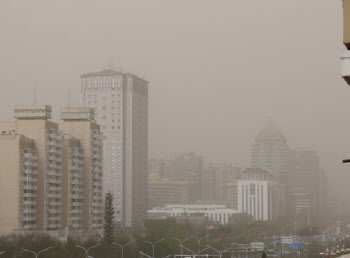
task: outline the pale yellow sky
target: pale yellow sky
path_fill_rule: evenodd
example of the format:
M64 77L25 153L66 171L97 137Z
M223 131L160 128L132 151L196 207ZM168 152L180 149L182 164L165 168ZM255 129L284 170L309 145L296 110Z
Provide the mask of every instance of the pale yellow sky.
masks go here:
M271 113L275 123L285 135L291 148L313 149L319 152L322 165L326 170L332 183L333 189L341 190L347 187L350 176L350 166L341 164L342 158L350 158L350 89L340 77L340 53L346 49L342 46L342 13L341 0L308 0L304 1L268 0L210 0L156 0L136 1L104 0L94 1L0 0L0 83L2 91L0 105L0 120L11 119L13 104L31 104L34 100L34 88L38 88L38 102L53 105L57 114L58 108L67 104L67 95L70 88L72 103L79 105L80 74L106 68L108 60L113 60L114 66L136 73L150 81L149 135L150 157L168 157L177 152L194 151L206 157L208 161L227 162L243 167L250 166L250 149L257 133L267 122Z

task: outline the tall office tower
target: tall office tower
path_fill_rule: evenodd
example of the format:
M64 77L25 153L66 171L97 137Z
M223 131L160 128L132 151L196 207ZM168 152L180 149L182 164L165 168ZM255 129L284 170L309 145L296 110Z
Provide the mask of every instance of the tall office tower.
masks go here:
M198 156L193 153L183 153L175 156L175 172L174 179L181 180L186 180L189 184L190 189L189 196L189 202L194 203L201 199L201 194L202 188L201 190L202 179L203 161L202 157Z
M51 107L44 105L31 105L29 106L16 106L14 109L15 122L6 122L0 123L0 128L8 128L17 133L25 136L34 140L34 145L38 154L37 169L37 229L40 230L57 230L61 228L61 178L62 144L62 135L58 130L58 124L49 120L51 117Z
M265 128L259 133L255 140L252 150L252 167L259 168L266 168L270 170L275 178L284 184L288 185L288 158L289 150L286 141L285 137L281 134L280 130L270 121Z
M277 181L274 180L273 176L268 170L260 168L247 168L242 173L242 179L238 181L238 209L243 212L247 213L257 220L275 220L285 215L285 186Z
M226 187L227 183L232 182L239 179L240 169L231 165L221 164L211 164L207 166L204 166L202 174L202 200L211 201L213 202L218 201L227 201L227 192Z
M99 125L94 122L94 112L92 108L61 108L61 117L62 121L59 128L66 134L68 134L80 140L81 146L84 154L83 167L83 210L82 225L85 230L101 229L103 225L104 204L103 187L103 137ZM77 159L81 158L81 156L77 154ZM77 150L79 153L79 148Z
M293 180L290 184L290 194L294 197L295 203L295 210L297 215L303 213L320 214L322 210L322 196L324 197L323 189L325 180L324 173L320 167L320 163L318 155L315 151L305 150L300 151L293 151L294 157L293 156L294 164L294 175L290 175Z
M2 231L23 230L35 230L37 227L36 215L37 211L37 162L38 156L34 145L34 141L21 135L16 134L15 130L9 131L2 129L0 137L0 223L0 227Z
M111 69L107 69L100 72L83 74L81 77L81 100L83 106L94 108L96 113L96 120L102 127L102 131L104 134L104 192L113 192L114 198L114 205L116 213L116 221L121 223L127 227L132 227L140 225L147 216L147 185L148 151L148 82L132 74L117 72Z
M67 228L75 230L82 229L83 227L82 221L83 217L83 183L84 153L81 145L79 140L69 135L65 134L63 141L62 168L62 184L61 203L62 201L61 226L63 230Z

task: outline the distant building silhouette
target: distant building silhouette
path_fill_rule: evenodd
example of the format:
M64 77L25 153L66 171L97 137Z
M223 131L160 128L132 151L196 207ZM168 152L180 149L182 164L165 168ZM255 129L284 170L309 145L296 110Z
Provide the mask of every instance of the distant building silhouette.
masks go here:
M286 142L286 138L282 134L278 128L270 121L265 127L258 135L255 140L251 153L251 157L252 167L259 168L267 168L278 181L287 185L288 183L288 158L289 150Z

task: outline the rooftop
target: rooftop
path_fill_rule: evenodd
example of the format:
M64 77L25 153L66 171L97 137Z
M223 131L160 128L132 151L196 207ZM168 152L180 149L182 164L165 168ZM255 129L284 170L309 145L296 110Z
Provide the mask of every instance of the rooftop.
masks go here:
M116 71L112 69L105 69L98 72L93 72L82 74L80 77L82 78L94 76L121 76L126 75L130 76L146 81L146 80L140 77L135 75L136 74L129 73L125 73L118 71Z
M271 136L276 135L282 135L282 134L279 129L271 120L264 128L264 129L260 131L259 135Z

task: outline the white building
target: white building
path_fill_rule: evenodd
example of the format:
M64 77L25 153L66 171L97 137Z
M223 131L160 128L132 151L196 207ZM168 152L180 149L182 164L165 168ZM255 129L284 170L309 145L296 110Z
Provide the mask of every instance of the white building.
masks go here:
M238 180L238 210L249 214L257 220L273 220L284 215L285 211L285 187L281 184L272 180L272 176L267 169L257 168L247 168L242 173L242 180Z
M84 74L81 77L81 97L82 105L86 107L91 107L95 109L96 117L96 121L101 125L101 129L104 135L104 159L103 163L104 171L103 188L105 193L109 191L113 193L114 197L114 204L117 222L122 222L124 226L128 227L140 225L147 216L147 177L148 143L148 82L132 74L118 72L111 69L107 69L102 71Z
M191 204L187 205L167 205L163 207L157 207L151 210L148 210L148 219L164 219L169 217L190 216L196 216L200 215L206 217L210 221L216 222L224 225L228 223L230 216L239 213L239 211L232 209L226 207L226 205L218 205L212 204L208 205L196 204Z

